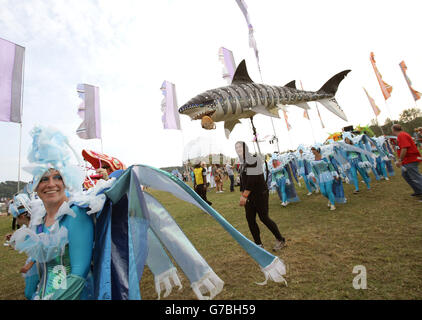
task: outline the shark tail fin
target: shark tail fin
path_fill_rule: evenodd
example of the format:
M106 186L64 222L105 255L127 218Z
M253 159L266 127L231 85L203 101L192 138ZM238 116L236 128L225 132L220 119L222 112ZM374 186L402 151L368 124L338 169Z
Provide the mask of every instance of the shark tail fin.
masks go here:
M327 98L319 100L317 101L320 103L326 108L333 113L345 121L348 121L346 116L344 112L339 105L335 98L335 95L338 89L340 83L347 75L351 70L346 70L337 74L328 80L317 92L319 94L327 94L331 96Z
M320 103L327 109L345 121L348 121L347 117L335 98L336 97L331 97L333 98L328 98L320 100L317 101Z
M338 89L338 87L340 83L347 75L351 70L346 70L337 74L328 80L317 92L320 93L324 93L329 94L334 96L336 93Z

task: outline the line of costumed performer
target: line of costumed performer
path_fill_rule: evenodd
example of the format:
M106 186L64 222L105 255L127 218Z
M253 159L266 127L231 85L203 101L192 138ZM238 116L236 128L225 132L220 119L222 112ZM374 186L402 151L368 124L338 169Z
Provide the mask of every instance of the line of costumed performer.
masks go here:
M328 153L323 157L321 153L321 145L317 144L311 148L311 150L314 156L314 160L311 162L312 172L309 174L308 179L312 179L314 183L318 183L321 194L329 200L327 204L331 211L336 209L335 204L336 202L341 203L345 203L346 201L342 184L342 181L337 170L336 170L331 162Z
M31 188L41 200L38 206L31 202L31 220L28 226L24 225L11 236L10 243L16 250L26 253L32 263L33 285L25 291L26 298L35 300L78 299L115 300L141 299L140 283L145 266L149 268L154 276L155 289L159 298L164 289L164 297L168 296L174 287L182 287L174 261L185 275L197 299L212 299L222 291L224 284L188 239L170 214L158 200L140 187L144 186L171 193L178 198L197 206L219 223L260 267L266 280L259 284L264 285L269 280L285 283L285 265L280 259L253 243L238 231L184 182L164 171L145 165L134 165L125 170L117 179L113 177L106 181L102 179L86 191L81 191L84 178L81 161L78 166L71 163L72 154L78 159L76 152L71 148L66 137L53 128L35 127L31 132L33 142L27 159L34 165L25 169L33 174Z
M274 185L281 201L281 206L286 207L290 203L299 201L290 171L290 165L293 161L289 154L279 154L275 153L271 156L271 160L269 164L269 169L271 173L271 186Z
M249 228L254 240L257 245L263 247L260 235L260 231L256 219L257 214L262 222L272 233L276 239L273 249L275 251L279 250L286 246L285 242L285 238L281 235L277 225L269 216L269 210L268 206L269 194L268 188L263 173L263 161L258 157L253 157L249 152L247 145L242 140L235 143L235 149L238 155L240 162L240 187L241 195L239 205L245 207L246 218L248 223Z
M297 150L294 154L294 156L298 165L298 171L299 175L303 178L305 185L308 191L307 196L310 196L313 192L318 193L319 189L318 184L314 183L314 181L313 180L309 180L307 177L310 173L312 169L310 163L314 158L312 154L308 152L306 152L306 147L302 144L298 146Z

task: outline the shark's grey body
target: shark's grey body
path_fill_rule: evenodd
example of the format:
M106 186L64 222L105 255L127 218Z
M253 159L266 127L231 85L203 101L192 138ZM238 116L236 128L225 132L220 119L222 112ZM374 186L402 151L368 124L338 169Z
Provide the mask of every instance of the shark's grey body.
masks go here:
M332 78L319 90L316 92L297 90L293 81L289 83L284 87L261 84L257 84L252 81L247 73L245 61L243 60L238 67L236 71L231 85L210 90L198 95L179 108L179 113L189 115L193 121L201 119L205 116L209 116L214 122L224 121L224 126L227 138L236 124L240 123L239 119L252 117L258 113L273 117L279 117L278 113L278 109L286 105L295 105L304 109L310 109L306 102L313 101L317 101L324 105L326 108L341 118L347 121L346 115L337 103L334 97L340 82L347 74L350 70L343 71Z

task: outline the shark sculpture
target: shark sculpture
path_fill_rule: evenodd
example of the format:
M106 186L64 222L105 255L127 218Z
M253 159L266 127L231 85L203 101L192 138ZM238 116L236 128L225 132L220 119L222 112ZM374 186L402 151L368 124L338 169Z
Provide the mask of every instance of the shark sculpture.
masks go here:
M298 90L295 85L295 81L291 81L283 87L254 83L248 74L245 61L244 59L236 69L231 85L206 91L194 97L178 109L180 114L188 115L193 120L202 120L202 127L205 129L215 129L215 122L224 121L224 125L226 138L228 138L235 125L240 123L239 119L246 118L250 118L257 114L261 114L272 117L279 118L278 110L288 105L295 105L304 109L311 109L306 102L313 101L318 101L330 111L347 122L347 117L336 101L335 97L339 84L351 70L346 70L339 73L334 76L323 85L322 88L315 92Z

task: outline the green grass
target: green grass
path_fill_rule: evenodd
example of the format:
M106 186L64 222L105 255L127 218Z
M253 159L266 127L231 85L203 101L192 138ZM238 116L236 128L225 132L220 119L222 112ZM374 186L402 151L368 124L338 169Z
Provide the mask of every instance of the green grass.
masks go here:
M223 290L216 299L422 299L422 203L409 196L412 191L397 171L390 181L373 181L369 192L361 183L361 194L352 195L353 187L345 184L345 192L348 199L348 204L337 204L337 211L328 211L326 198L320 195L307 196L304 186L296 188L302 201L282 209L277 194L270 195L270 216L277 223L282 234L287 240L288 247L277 253L287 266L288 287L271 281L265 286L259 286L254 283L263 281L263 275L259 267L227 233L209 216L197 208L163 192L151 191L165 206L203 257L225 283ZM25 261L25 256L5 247L0 247L0 299L23 299L24 282L18 271ZM213 188L208 194L209 200L213 202L213 207L244 235L251 238L245 217L244 209L238 206L239 196L238 188L234 193L227 192L229 182L225 181L225 194L216 194ZM367 270L367 290L355 290L351 284L355 276L352 272L355 265L364 265ZM146 267L141 283L142 299L156 299L152 274ZM179 268L179 273L183 286L181 291L173 290L168 299L196 299L187 280ZM271 249L274 239L269 230L258 221L263 242L267 250ZM10 231L11 217L0 217L0 238Z

